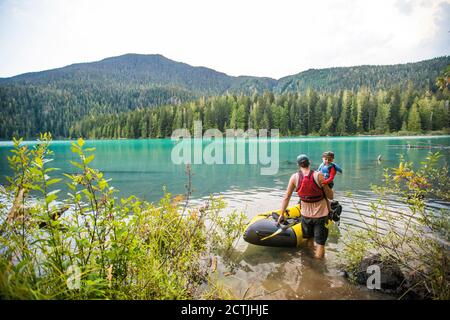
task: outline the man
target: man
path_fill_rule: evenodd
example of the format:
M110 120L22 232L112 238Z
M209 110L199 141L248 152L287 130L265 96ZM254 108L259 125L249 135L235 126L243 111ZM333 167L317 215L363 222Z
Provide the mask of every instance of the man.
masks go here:
M282 202L281 210L281 214L278 220L279 224L284 218L285 212L294 189L301 199L301 220L303 237L308 240L308 245L312 245L314 239L315 247L315 258L323 258L325 253L325 243L328 237L328 214L330 210L328 199L333 199L333 191L328 185L323 184L324 178L323 174L310 169L310 163L309 158L303 154L297 157L297 163L299 167L299 171L291 176L287 189L286 194Z

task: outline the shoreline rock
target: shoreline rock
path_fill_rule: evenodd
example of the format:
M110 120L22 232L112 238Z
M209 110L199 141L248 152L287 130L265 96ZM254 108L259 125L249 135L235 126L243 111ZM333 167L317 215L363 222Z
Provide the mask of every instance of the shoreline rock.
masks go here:
M405 277L399 266L394 261L387 259L382 259L381 255L377 254L362 259L357 268L352 272L345 271L345 274L348 278L351 274L355 280L359 285L367 286L368 279L372 276L373 272L368 271L370 266L378 266L380 271L380 289L373 289L384 293L397 295L402 293L404 289Z

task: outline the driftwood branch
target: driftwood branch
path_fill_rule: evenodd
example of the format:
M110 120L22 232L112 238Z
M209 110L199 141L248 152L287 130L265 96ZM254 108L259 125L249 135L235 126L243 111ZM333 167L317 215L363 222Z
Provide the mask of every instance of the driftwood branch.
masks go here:
M26 209L24 205L24 198L27 192L26 188L21 188L18 193L13 202L13 204L8 214L7 218L7 222L10 223L20 218L23 219L25 214Z

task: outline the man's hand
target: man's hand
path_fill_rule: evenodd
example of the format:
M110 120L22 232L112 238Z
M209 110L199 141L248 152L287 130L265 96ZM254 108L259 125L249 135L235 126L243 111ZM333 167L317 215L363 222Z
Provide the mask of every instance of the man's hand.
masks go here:
M283 213L281 214L280 215L278 219L277 224L277 225L281 225L280 224L284 219L284 213Z

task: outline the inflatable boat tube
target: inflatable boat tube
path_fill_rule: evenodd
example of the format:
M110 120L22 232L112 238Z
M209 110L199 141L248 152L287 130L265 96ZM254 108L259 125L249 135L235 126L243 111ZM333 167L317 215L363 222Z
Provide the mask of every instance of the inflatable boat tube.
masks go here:
M278 247L295 247L300 245L303 239L302 234L302 230L300 220L300 204L289 208L288 207L285 222L279 225L278 226L277 221L281 210L267 212L259 214L252 218L247 227L244 233L244 240L249 243L256 245Z
M252 218L244 232L244 240L249 243L262 246L283 247L295 247L300 246L303 240L301 222L301 210L300 203L287 209L284 222L279 225L277 222L280 214L280 210L267 212L259 214ZM342 207L338 201L331 201L331 210L327 226L328 228L333 222L339 222Z

